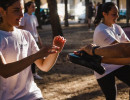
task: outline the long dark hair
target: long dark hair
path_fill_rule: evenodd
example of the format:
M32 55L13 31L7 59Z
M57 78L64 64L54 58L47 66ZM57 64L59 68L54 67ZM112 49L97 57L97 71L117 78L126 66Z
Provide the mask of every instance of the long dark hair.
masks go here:
M112 7L116 5L112 2L106 2L108 3L101 4L98 6L97 15L95 18L94 23L96 26L101 22L101 20L103 17L102 13L105 12L105 13L109 13L109 12L112 8Z
M28 7L30 7L32 3L33 4L35 2L30 1L26 3L25 6L25 13L28 12Z

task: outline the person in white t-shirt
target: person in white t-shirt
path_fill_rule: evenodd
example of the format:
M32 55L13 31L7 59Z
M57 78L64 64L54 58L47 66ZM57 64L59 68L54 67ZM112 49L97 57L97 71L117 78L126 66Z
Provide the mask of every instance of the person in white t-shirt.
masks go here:
M117 18L119 17L118 12L118 8L115 4L111 2L109 2L99 5L97 15L95 19L94 24L97 25L96 28L94 32L93 39L93 43L101 47L108 46L113 44L125 42L129 42L129 40L122 28L118 25L116 23ZM129 80L130 72L130 66L128 65L120 65L108 64L102 63L102 65L106 70L104 74L102 75L99 74L95 72L94 73L98 82L98 83L102 90L105 96L106 100L116 100L117 90L115 82L115 77L122 81L129 86L130 86L130 78ZM103 21L100 23L101 19ZM110 53L108 52L107 52L108 54ZM119 60L117 59L116 59L117 61ZM82 50L85 48L81 49Z
M29 31L24 30L16 28L17 25L18 27L20 21L23 16L22 9L23 11L24 5L23 0L0 0L0 50L0 100L43 100L43 97L41 92L34 81L30 65L34 62L40 70L41 70L46 72L50 70L55 63L57 58L59 54L62 50L66 41L64 37L58 36L54 37L53 43L52 46L50 46L39 49L33 37L30 33Z
M38 23L37 19L35 15L33 15L33 12L35 12L35 3L31 1L30 1L26 3L25 4L25 12L24 16L21 21L20 24L19 28L24 29L30 32L34 38L37 43L39 47L42 47L42 41L39 35L37 30L38 24ZM42 79L42 77L37 74L36 67L34 66L36 66L34 62L31 66L32 72L35 80L36 79Z

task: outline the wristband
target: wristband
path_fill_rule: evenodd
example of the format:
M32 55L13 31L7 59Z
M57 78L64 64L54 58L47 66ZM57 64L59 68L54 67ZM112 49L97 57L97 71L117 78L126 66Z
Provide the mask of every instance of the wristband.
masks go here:
M97 55L95 53L95 49L101 47L99 46L95 46L92 48L92 52L93 56Z

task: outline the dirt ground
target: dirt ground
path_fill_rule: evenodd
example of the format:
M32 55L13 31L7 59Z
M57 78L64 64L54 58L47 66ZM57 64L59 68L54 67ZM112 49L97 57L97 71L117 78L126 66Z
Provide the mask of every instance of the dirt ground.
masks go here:
M53 68L48 72L47 73L39 71L38 69L38 73L43 77L43 80L35 80L38 86L41 90L45 100L105 100L104 96L97 83L94 74L93 76L93 72L91 69L78 65L72 63L68 61L67 56L68 53L78 49L83 46L89 43L92 43L92 39L94 27L92 31L88 31L86 24L71 24L68 28L62 27L64 35L64 36L67 40L66 44L57 61ZM122 81L116 80L118 92L117 96L117 100L129 100L129 97L128 86L121 82ZM46 45L51 44L52 40L52 36L51 27L50 25L44 25L42 30L39 30L40 35L45 46Z

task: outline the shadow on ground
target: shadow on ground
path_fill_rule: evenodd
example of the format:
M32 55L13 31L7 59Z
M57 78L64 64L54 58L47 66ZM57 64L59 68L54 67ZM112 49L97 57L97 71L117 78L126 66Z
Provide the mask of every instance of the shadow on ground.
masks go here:
M94 27L92 31L88 31L87 26L86 24L73 24L75 25L70 25L70 27L66 28L67 27L62 27L63 29L64 36L67 40L66 44L57 61L53 68L47 73L39 71L38 69L39 74L43 77L43 80L35 80L38 85L42 91L43 95L46 100L105 100L105 99L98 85L91 69L78 65L74 64L69 62L67 58L67 54L74 51L74 50L78 50L81 47L87 44L92 43L92 39ZM40 30L39 32L42 39L44 45L48 45L51 44L52 40L52 36L51 27L49 26L43 26L43 30ZM118 93L117 100L128 100L128 87L124 84L118 80L117 81Z

